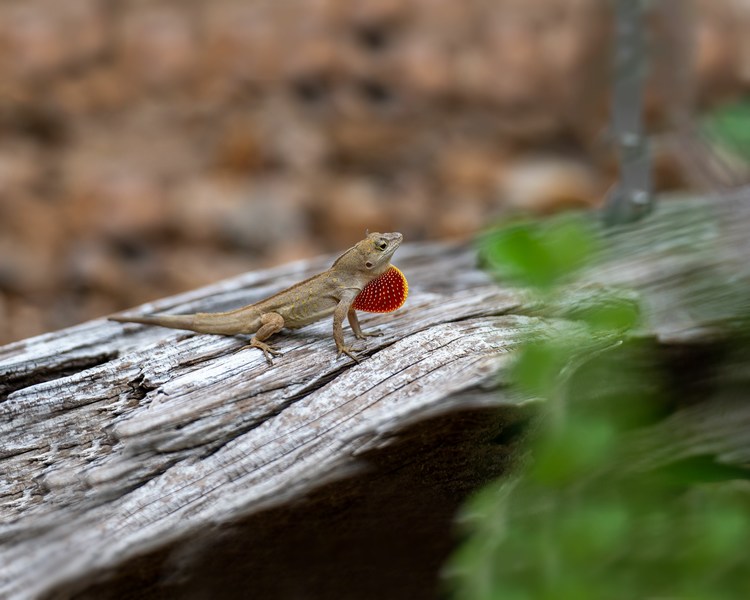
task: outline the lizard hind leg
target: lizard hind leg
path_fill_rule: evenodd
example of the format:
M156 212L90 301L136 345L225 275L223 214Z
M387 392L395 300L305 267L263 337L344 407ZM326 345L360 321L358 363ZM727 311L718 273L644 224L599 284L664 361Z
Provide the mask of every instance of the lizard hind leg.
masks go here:
M281 355L281 353L274 347L265 343L268 338L279 331L284 327L284 319L279 313L272 312L261 314L261 326L255 334L248 345L243 346L240 350L247 348L259 348L263 353L268 363L272 365L272 357Z

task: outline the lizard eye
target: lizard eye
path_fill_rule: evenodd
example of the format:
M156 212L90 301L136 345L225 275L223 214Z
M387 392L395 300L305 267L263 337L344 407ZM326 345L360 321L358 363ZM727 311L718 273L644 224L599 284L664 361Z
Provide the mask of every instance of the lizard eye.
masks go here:
M386 249L388 245L386 241L384 240L380 240L377 244L378 249L382 251L383 251Z

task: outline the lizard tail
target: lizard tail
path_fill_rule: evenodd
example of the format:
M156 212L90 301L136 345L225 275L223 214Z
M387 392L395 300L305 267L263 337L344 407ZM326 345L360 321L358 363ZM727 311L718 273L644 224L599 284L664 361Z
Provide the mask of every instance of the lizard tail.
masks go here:
M232 335L248 333L254 333L260 324L240 314L226 313L195 313L197 314L177 315L123 316L111 316L108 320L127 323L135 323L159 326L176 329L183 329L203 333L227 335Z
M194 324L194 315L154 315L150 316L111 316L108 320L127 323L136 323L150 325L156 325L165 327L191 330Z

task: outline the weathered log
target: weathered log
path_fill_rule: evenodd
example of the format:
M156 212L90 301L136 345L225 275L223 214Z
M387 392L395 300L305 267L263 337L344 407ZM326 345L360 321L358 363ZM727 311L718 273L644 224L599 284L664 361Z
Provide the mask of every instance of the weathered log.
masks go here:
M429 598L435 595L439 565L451 548L451 516L470 492L507 469L525 409L506 392L505 367L530 327L541 334L571 325L576 307L603 286L628 286L638 291L648 311L645 332L667 348L688 349L715 343L747 305L744 296L726 297L720 285L731 281L734 290L750 281L750 192L743 190L731 198L666 202L643 223L608 232L610 251L561 305L540 307L523 291L497 284L477 268L471 247L424 244L403 246L395 261L410 279L410 296L403 310L363 320L363 327L380 327L384 337L368 339L362 364L336 357L327 322L277 337L284 355L268 367L260 351L240 349L246 340L98 320L0 348L0 597L196 597ZM223 310L255 301L328 266L328 257L249 274L136 309L145 313ZM710 449L723 460L737 461L750 450L736 420L726 417L721 441L711 437ZM676 455L706 452L705 427L691 419L689 406L663 426L692 432L692 445L673 449Z

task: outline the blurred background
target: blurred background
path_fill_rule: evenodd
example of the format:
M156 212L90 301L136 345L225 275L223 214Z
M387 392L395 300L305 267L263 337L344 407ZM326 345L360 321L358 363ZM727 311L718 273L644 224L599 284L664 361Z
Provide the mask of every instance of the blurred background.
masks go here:
M548 213L571 207L598 207L618 174L609 126L613 23L612 6L602 0L25 0L1 0L0 5L0 344L35 335L260 267L347 248L369 230L402 231L408 240L468 238L501 215L516 211ZM750 2L745 0L661 0L649 12L649 80L646 98L648 128L652 136L656 190L704 190L744 176L743 163L715 143L710 132L746 131L736 125L750 87Z

